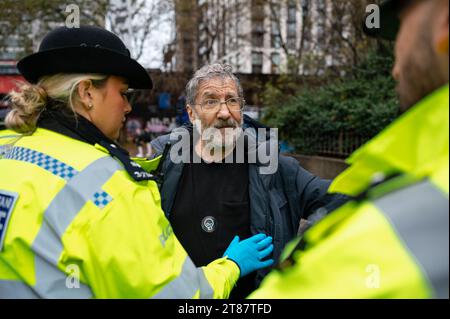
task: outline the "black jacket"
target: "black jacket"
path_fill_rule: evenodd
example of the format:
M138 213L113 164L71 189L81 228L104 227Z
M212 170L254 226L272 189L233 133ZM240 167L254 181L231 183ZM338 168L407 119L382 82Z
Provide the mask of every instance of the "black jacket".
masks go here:
M297 160L293 158L279 155L278 160L278 168L275 173L266 175L260 173L260 163L249 164L249 188L251 229L252 234L263 233L273 237L274 249L273 258L277 261L285 245L298 234L300 219L306 219L315 213L320 207L322 212L328 212L341 205L347 200L346 196L326 194L331 181L322 179L313 175L300 166ZM161 194L162 208L168 218L174 202L178 184L183 170L183 163L175 164L168 155L162 164L163 183L160 190ZM174 137L180 134L175 130L173 135L168 134L155 139L151 143L156 156L161 154L169 141L172 145L179 140ZM244 129L251 128L255 131L263 126L245 115L244 120ZM259 270L257 276L257 285L270 270L270 269ZM192 130L191 125L183 129Z

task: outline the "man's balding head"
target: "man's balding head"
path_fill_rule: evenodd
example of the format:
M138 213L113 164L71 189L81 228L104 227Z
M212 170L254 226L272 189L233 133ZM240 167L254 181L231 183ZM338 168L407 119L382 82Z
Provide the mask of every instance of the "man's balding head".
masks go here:
M396 41L395 49L396 61L393 72L394 77L398 83L397 89L400 99L402 111L405 111L415 104L423 98L448 82L449 78L449 0L417 0L412 1L401 10L400 15L401 25Z

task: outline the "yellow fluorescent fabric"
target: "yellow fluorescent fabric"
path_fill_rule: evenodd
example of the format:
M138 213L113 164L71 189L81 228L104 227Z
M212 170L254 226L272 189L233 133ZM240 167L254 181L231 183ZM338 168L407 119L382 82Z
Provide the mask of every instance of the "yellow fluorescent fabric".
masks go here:
M195 268L174 234L160 207L160 196L155 181L137 182L131 179L119 163L98 148L44 129L38 129L32 136L25 136L14 142L14 152L0 159L0 192L11 192L19 195L8 225L3 249L0 253L0 296L4 292L1 284L21 282L32 288L41 297L149 298L153 296L165 298L173 297L180 298L203 297L227 298L239 275L239 268L232 262L224 259L218 260L203 268ZM76 289L68 290L64 286L67 275L79 278L84 288L83 293L77 295ZM158 160L138 163L146 169L156 168ZM0 139L0 147L12 142L10 138ZM55 277L59 278L53 289L50 284Z
M378 197L371 198L371 193L359 201L351 201L326 217L305 234L306 249L296 251L292 256L296 263L290 268L272 272L265 278L260 287L250 298L429 298L433 297L448 298L448 203L449 181L449 89L447 84L423 100L376 137L352 155L349 161L352 165L331 184L330 191L356 196L367 190L377 176L396 174L410 183L397 190L399 179L387 182L374 189L373 193L378 193ZM426 194L417 193L417 189L425 190Z
M250 298L326 298L424 298L429 296L429 289L420 272L383 216L370 203L360 207L357 212L348 217L350 207L344 207L332 214L331 218L340 221L336 225L332 220L328 226L322 223L308 233L309 245L306 252L299 252L295 257L298 263L293 267L282 272L276 271L271 273L265 280L261 289L257 290Z

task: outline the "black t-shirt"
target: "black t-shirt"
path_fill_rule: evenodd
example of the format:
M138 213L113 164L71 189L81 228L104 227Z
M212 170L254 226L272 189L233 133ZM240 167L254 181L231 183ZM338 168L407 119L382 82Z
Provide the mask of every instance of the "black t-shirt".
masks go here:
M175 200L170 216L170 221L176 235L197 267L204 266L218 258L221 258L234 237L238 235L241 240L250 237L250 224L248 164L206 163L202 161L202 163L195 163L185 164L179 183ZM235 298L244 298L255 289L254 273L239 280L230 297Z

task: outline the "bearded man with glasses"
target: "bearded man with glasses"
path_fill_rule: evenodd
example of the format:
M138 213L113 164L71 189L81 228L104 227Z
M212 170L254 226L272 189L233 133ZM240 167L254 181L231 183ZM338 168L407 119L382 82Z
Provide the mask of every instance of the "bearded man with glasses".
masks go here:
M252 234L261 233L273 237L274 251L268 258L277 259L286 243L297 235L300 220L312 216L316 219L346 201L345 196L326 194L331 181L316 177L301 167L295 159L279 155L277 141L273 139L272 131L243 114L245 103L242 86L230 67L222 64L206 65L196 72L186 87L186 108L192 124L175 130L169 135L162 136L151 142L156 156L164 154L161 165L161 201L162 207L173 228L174 232L197 266L204 265L218 257L223 256L228 244L236 233L241 238L246 238ZM257 287L270 268L266 268L255 275L251 274L241 278L231 294L231 299L244 298ZM269 150L269 157L260 156Z

